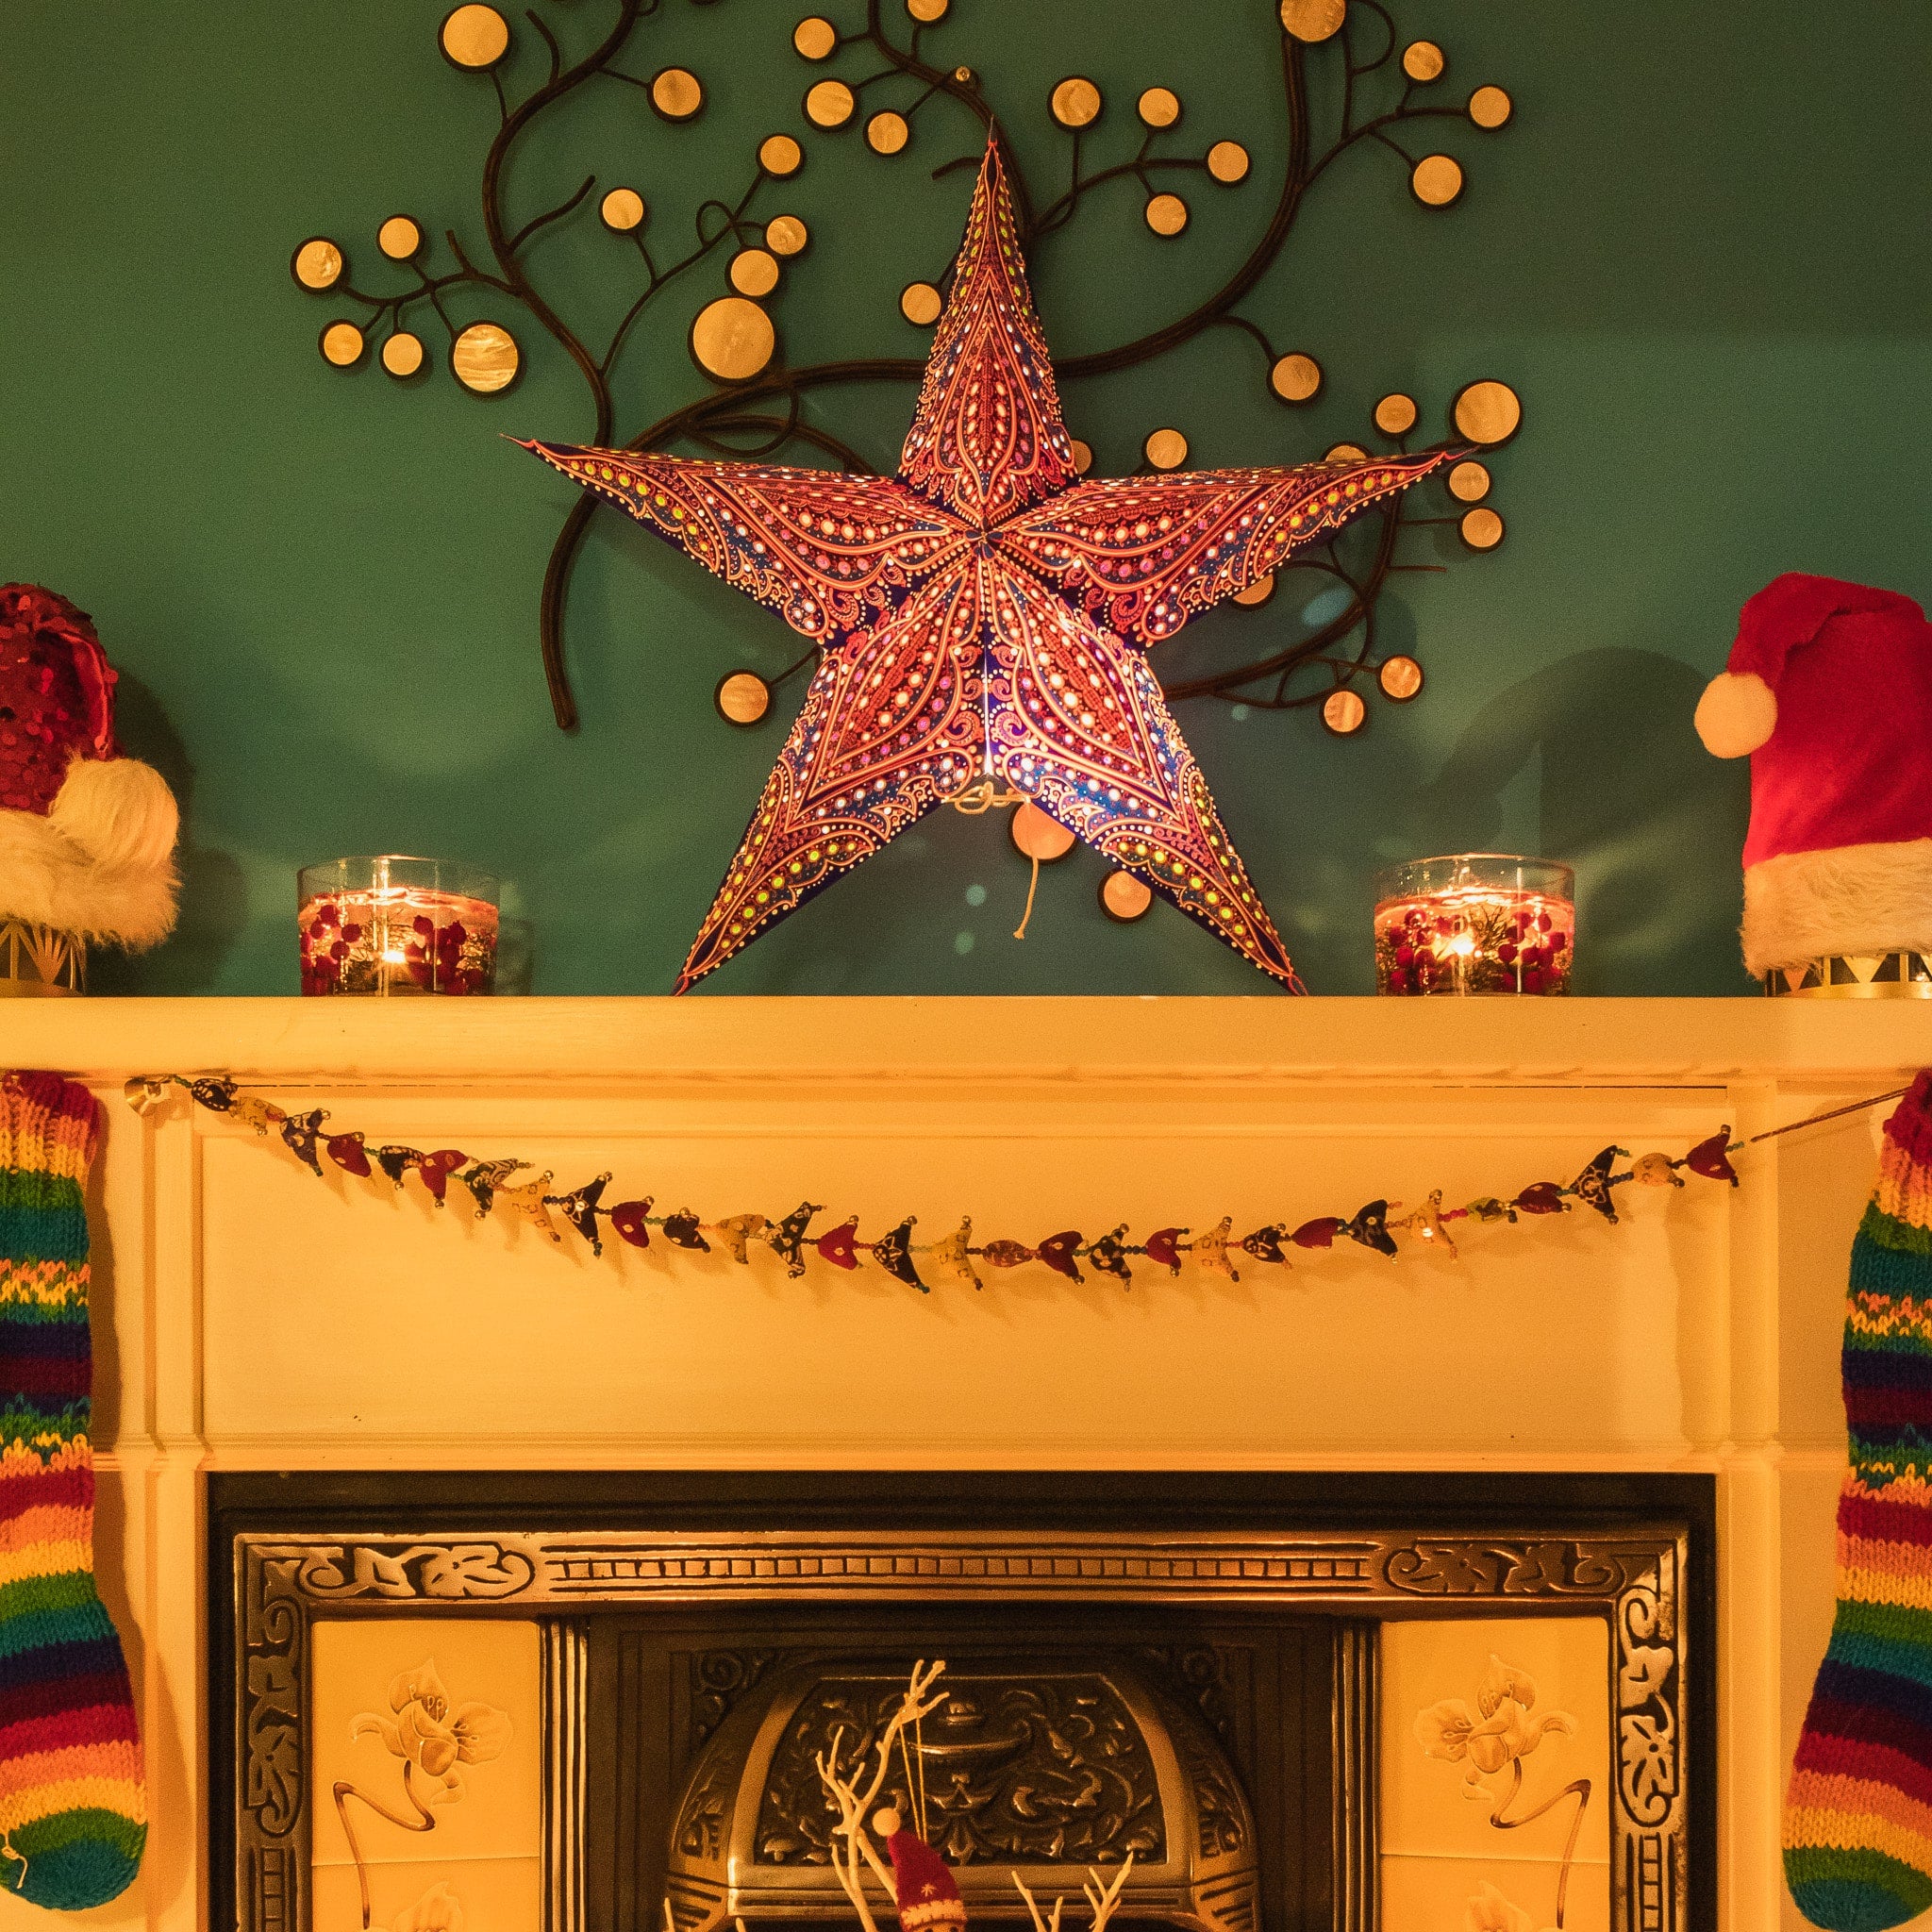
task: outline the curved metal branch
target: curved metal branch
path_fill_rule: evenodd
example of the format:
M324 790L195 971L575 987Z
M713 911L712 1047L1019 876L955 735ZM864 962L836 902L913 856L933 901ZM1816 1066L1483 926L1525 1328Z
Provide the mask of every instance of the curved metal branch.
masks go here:
M1058 363L1062 380L1109 374L1151 360L1219 325L1241 329L1273 360L1274 350L1262 329L1235 311L1278 258L1309 188L1340 155L1365 138L1396 146L1385 130L1397 123L1427 117L1460 117L1459 108L1410 107L1407 91L1395 109L1354 126L1354 81L1387 64L1398 41L1391 14L1378 0L1362 0L1387 29L1387 44L1374 59L1358 61L1344 41L1342 133L1318 161L1312 158L1306 47L1285 32L1280 38L1288 152L1274 206L1264 229L1224 285L1188 313L1127 341ZM620 0L618 18L601 45L574 66L559 71L506 119L485 166L486 214L502 277L477 272L456 251L468 277L513 295L565 347L584 375L597 410L593 441L611 442L610 373L619 350L644 307L661 288L737 231L764 171L734 209L714 204L727 219L708 237L700 210L698 249L661 272L644 256L648 284L620 323L601 361L594 361L508 257L543 224L568 213L591 188L589 180L569 204L504 240L497 187L508 149L538 112L594 75L649 86L611 66L638 19L657 10L658 0ZM682 441L732 458L771 458L795 439L854 469L871 467L849 444L800 418L801 398L808 391L874 381L918 381L924 360L874 358L771 370L748 383L695 398L641 430L622 445L631 451L662 450ZM1035 216L1024 171L968 69L938 69L921 58L919 31L901 48L886 30L882 0L866 0L866 25L841 44L870 43L887 64L858 87L900 75L924 83L912 111L940 95L965 107L1000 145L1022 234L1029 240L1065 227L1083 197L1096 186L1130 174L1145 183L1154 171L1201 171L1206 161L1192 158L1150 158L1146 138L1133 158L1082 179L1076 133L1071 187ZM1276 696L1245 701L1278 709L1320 701L1319 696L1287 699L1287 679L1359 628L1363 644L1340 683L1363 665L1373 643L1374 606L1391 574L1403 518L1398 506L1384 514L1374 557L1359 584L1336 562L1306 558L1301 565L1341 578L1352 591L1348 608L1308 637L1263 660L1167 686L1168 698L1231 694L1259 679L1276 677ZM545 575L540 613L545 671L559 724L571 729L577 716L562 664L561 631L565 591L576 553L598 502L583 495L573 506L555 542ZM935 179L977 160L968 157L934 169ZM724 440L748 430L763 438L749 448ZM754 407L783 397L782 418Z
M591 192L596 183L593 175L587 176L577 190L562 204L531 219L511 238L508 246L514 254L535 232L571 213Z
M560 47L554 34L541 15L533 8L525 8L525 15L546 43L549 55L548 83L555 83L559 75L562 58Z
M1282 33L1283 88L1289 121L1289 152L1275 208L1264 233L1222 288L1188 314L1124 344L1058 362L1056 374L1068 379L1110 373L1137 365L1190 341L1231 310L1251 292L1276 258L1291 230L1309 181L1309 132L1304 48L1301 42Z

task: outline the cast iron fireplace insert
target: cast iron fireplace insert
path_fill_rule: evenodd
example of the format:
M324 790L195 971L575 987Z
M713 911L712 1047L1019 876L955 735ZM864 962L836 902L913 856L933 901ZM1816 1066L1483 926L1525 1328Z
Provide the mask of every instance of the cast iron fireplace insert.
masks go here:
M1594 1619L1607 1629L1609 1892L1613 1932L1688 1932L1715 1925L1714 1480L1682 1474L367 1473L214 1474L208 1491L211 1923L248 1932L337 1932L315 1909L310 1841L331 1801L314 1771L312 1658L317 1633L390 1618L514 1619L541 1633L542 1724L541 1932L663 1932L667 1908L675 1932L819 1932L857 1924L827 1873L806 1763L836 1721L861 1725L916 1657L946 1657L953 1698L921 1746L943 1794L931 1833L957 1866L973 1919L1024 1932L1015 1868L1046 1898L1136 1853L1116 1926L1149 1932L1432 1932L1385 1921L1377 1895L1377 1659L1391 1624L1444 1619Z

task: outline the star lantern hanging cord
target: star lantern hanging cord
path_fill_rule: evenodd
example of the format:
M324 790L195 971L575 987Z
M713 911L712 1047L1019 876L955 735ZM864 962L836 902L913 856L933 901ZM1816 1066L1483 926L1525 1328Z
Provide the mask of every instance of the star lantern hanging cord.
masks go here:
M1304 991L1144 658L1148 648L1436 468L1454 452L1104 480L1079 479L1024 268L995 131L986 148L954 275L896 476L881 477L536 442L523 445L672 542L819 644L822 660L732 865L694 941L675 990L681 992L938 805L989 795L1002 782L1292 991Z

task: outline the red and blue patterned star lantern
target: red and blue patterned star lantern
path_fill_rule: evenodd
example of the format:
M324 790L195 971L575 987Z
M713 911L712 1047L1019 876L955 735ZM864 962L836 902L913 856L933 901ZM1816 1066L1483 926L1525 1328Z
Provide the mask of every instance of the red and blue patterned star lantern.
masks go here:
M934 808L1002 782L1292 991L1302 987L1144 658L1146 649L1439 465L1444 454L1081 481L1029 292L996 137L989 144L910 431L894 478L535 442L525 446L657 532L821 645L821 663L737 855L691 948L676 990L682 991Z

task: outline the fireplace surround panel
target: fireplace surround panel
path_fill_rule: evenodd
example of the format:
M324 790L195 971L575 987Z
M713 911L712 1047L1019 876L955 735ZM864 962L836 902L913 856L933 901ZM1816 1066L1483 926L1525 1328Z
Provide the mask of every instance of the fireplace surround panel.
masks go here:
M1781 1887L1776 1824L1784 1774L1831 1616L1832 1509L1844 1461L1837 1352L1849 1239L1873 1182L1875 1119L1851 1116L1750 1151L1740 1191L1645 1191L1614 1230L1579 1214L1396 1266L1347 1250L1220 1284L1139 1272L1131 1288L1003 1274L980 1293L922 1295L873 1278L789 1284L771 1257L563 1257L511 1230L307 1172L238 1124L175 1106L138 1119L121 1102L125 1079L163 1070L220 1071L272 1097L411 1144L520 1153L568 1173L613 1172L709 1212L837 1192L842 1211L998 1231L1292 1215L1441 1185L1451 1195L1563 1176L1605 1143L1681 1150L1724 1122L1743 1137L1900 1084L1928 1057L1922 1014L1802 1002L904 1001L706 999L681 1002L54 1001L15 1016L17 1063L67 1069L101 1095L109 1124L92 1191L100 1577L128 1643L148 1757L151 1843L138 1885L102 1915L115 1932L204 1932L232 1878L232 1738L219 1724L206 1490L211 1478L467 1472L491 1484L495 1526L551 1531L517 1473L876 1471L1283 1472L1391 1480L1380 1528L1407 1529L1411 1476L1690 1477L1708 1486L1717 1535L1701 1575L1715 1603L1713 1643L1690 1645L1690 1741L1711 1741L1710 1855L1698 1866L1693 1789L1690 1924L1803 1932ZM579 1637L582 1607L526 1619L532 1683L591 1690L611 1624ZM772 1528L773 1515L724 1510L715 1489L683 1524L695 1532ZM1366 1858L1360 1807L1309 1826ZM929 1479L895 1495L944 1523L954 1484ZM593 1796L589 1765L563 1757L528 1774ZM1442 1803L1457 1804L1460 1766L1428 1758ZM302 1527L379 1535L399 1526L338 1517ZM860 1516L808 1516L800 1502L792 1528L850 1528ZM1300 1603L1319 1634L1354 1614ZM1386 1651L1398 1676L1424 1625ZM0 1892L0 1931L32 1915ZM1480 1670L1441 1695L1478 1700Z
M210 1682L218 1687L211 1788L230 1793L208 1842L219 1920L248 1932L325 1932L312 1905L312 1840L330 1799L310 1775L313 1638L318 1626L425 1617L534 1620L541 1630L544 1932L657 1932L667 1899L676 1932L812 1927L850 1918L818 1854L828 1814L808 1765L841 1724L860 1732L917 1657L948 1656L962 1707L922 1737L946 1843L975 1919L1021 1919L1008 1867L1049 1898L1134 1851L1120 1924L1184 1932L1372 1932L1377 1925L1377 1633L1422 1619L1491 1620L1503 1651L1512 1621L1557 1615L1602 1624L1615 1740L1593 1779L1609 1817L1607 1923L1617 1932L1674 1932L1712 1922L1715 1807L1713 1485L1704 1477L1097 1477L444 1476L216 1476L209 1499Z

